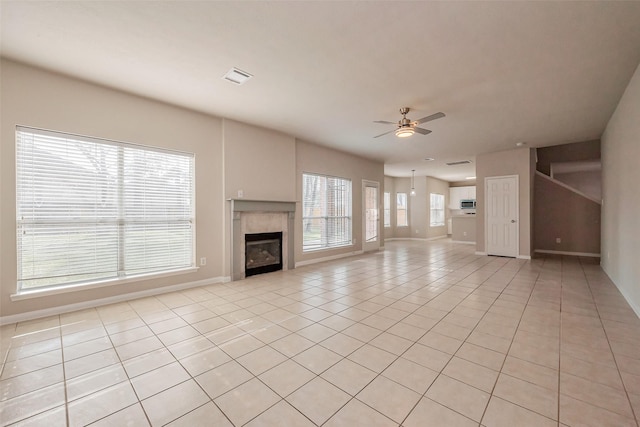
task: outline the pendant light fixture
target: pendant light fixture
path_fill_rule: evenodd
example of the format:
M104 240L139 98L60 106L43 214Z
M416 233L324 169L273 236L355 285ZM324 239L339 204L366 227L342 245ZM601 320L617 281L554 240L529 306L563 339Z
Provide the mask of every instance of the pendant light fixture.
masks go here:
M411 196L415 196L416 195L415 186L414 188L415 173L415 169L412 170L411 186L411 190L410 194Z

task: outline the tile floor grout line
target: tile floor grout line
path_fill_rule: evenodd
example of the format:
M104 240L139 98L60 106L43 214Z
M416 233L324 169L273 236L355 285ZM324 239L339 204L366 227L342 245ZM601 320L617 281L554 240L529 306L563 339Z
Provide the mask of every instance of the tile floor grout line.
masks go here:
M557 393L557 415L558 427L560 427L561 411L561 400L562 364L562 349L563 327L563 305L564 291L563 286L564 282L562 274L563 267L563 263L561 261L560 266L560 277L559 304L559 317L558 350L559 351L558 358L558 375L557 382L558 380Z
M385 258L384 263L364 257L358 260L357 266L353 261L345 263L333 262L328 263L319 271L301 271L299 275L273 275L263 282L269 287L258 293L247 283L234 289L226 284L220 287L207 287L196 288L208 293L209 298L205 300L190 297L194 294L186 295L183 291L175 292L176 298L172 299L171 292L166 298L156 296L139 299L139 304L132 304L125 302L131 311L142 324L139 328L148 328L161 346L160 350L167 351L173 360L160 368L176 362L183 369L187 372L188 379L149 396L154 396L192 379L208 398L206 402L179 415L174 421L180 419L212 402L227 420L231 422L228 414L221 410L185 366L174 351L181 351L177 346L171 351L170 347L196 339L203 338L211 344L212 348L226 355L229 359L226 363L233 361L246 368L238 361L240 358L267 347L280 354L280 351L271 346L275 342L286 337L295 335L308 339L298 333L304 329L318 324L329 329L334 333L317 341L319 335L314 337L310 347L290 356L284 354L284 360L257 375L249 371L251 378L246 382L256 379L265 387L275 394L278 398L272 405L256 414L249 420L242 423L249 423L282 402L290 406L300 415L313 424L316 424L297 407L287 401L287 397L319 377L338 389L343 390L321 376L336 364L327 367L320 371L314 370L312 378L285 396L281 396L262 380L259 376L288 361L299 363L293 358L310 349L319 347L334 352L325 342L338 335L360 342L360 340L344 333L350 326L361 325L376 330L377 334L360 345L349 353L335 353L339 356L337 364L346 359L369 370L358 362L352 361L349 357L364 346L369 345L381 351L389 352L378 345L385 346L383 342L372 344L375 339L386 334L411 341L409 347L399 354L391 351L393 361L386 365L379 373L377 368L373 379L363 386L353 395L347 392L349 398L321 424L327 423L338 414L344 412L344 408L355 400L369 408L374 413L380 415L396 423L383 413L377 405L372 406L359 399L357 395L374 381L382 376L392 382L413 391L413 389L395 379L390 378L384 375L385 370L395 363L411 348L434 329L443 323L448 323L447 317L472 297L480 297L486 304L485 298L492 298L491 304L486 308L462 341L461 345L467 343L476 345L486 350L492 350L494 340L487 341L485 345L472 343L468 341L471 336L481 325L482 319L487 319L491 309L495 307L511 310L511 303L519 304L523 295L522 290L528 289L527 300L523 307L497 376L502 376L505 363L528 308L537 306L538 302L534 305L530 305L534 299L540 301L535 289L545 289L541 275L547 272L543 266L553 258L544 258L542 263L530 262L520 263L506 262L498 264L492 260L478 265L478 258L474 259L473 255L459 252L449 245L447 250L437 250L426 266L420 263L429 252L425 250L414 252L407 250L408 257L398 263L394 263L395 258L400 259L399 252ZM180 314L180 308L215 300L215 305L204 307L213 314L213 318L219 318L236 325L233 314L237 312L238 319L251 313L250 318L258 318L267 322L265 329L275 326L283 327L277 321L275 322L261 316L271 311L280 310L286 311L293 318L307 319L311 322L304 327L293 330L285 328L287 334L274 340L267 336L261 338L255 333L260 329L242 328L241 337L249 336L261 343L259 347L235 357L227 353L207 336L196 329L197 335L167 345L159 336L186 326L193 328L195 324L182 317L190 312L186 312L187 308ZM434 308L444 313L432 324L435 319L423 316L431 325L418 338L410 338L397 330L398 335L388 330L404 322L411 316L422 316L417 311L432 304L433 307L441 305L433 303L439 299L448 306L452 300L460 299L455 305L445 310ZM565 267L568 275L571 271L569 260L560 261L561 275L560 307L557 312L560 317L559 327L558 384L558 426L560 422L560 391L562 324L563 293L562 288L565 278L563 274ZM70 421L69 403L67 393L67 367L64 360L64 351L70 346L65 346L63 337L71 334L63 334L62 323L62 315L58 315L60 348L62 360L64 396L67 425ZM367 311L366 316L356 321L339 314L367 302L381 305L376 311ZM604 331L610 350L613 354L612 345L604 325L602 316L595 298L590 278L585 269L582 260L578 259L589 291L597 312L600 325ZM406 422L439 376L454 378L443 372L455 357L460 347L458 347L432 381L423 394L419 394L418 401L408 412L402 422ZM100 312L95 307L92 311L97 312L103 330L111 345L110 349L115 353L119 364L124 370L124 364L113 342L115 333L110 333L106 326L119 322L106 323ZM139 404L148 423L150 420L134 387L129 372L125 369L125 374L136 397L136 401L130 405L108 414L99 419L104 419ZM169 327L171 318L183 320L184 325L156 332L151 326L156 323L167 321ZM614 357L614 362L628 401L629 394L623 380L621 371L618 366L618 360ZM329 316L319 319L323 312L309 313L311 319L301 315L312 310L324 310ZM322 322L339 315L345 322L336 319L331 327ZM531 273L535 272L536 277L532 284L528 284L531 276L524 268L531 265ZM482 279L481 283L464 282L470 275ZM539 412L517 404L509 403L542 416ZM261 314L251 311L251 308L262 304L270 304L256 310ZM444 337L449 337L448 333L459 335L455 329L445 331ZM25 420L36 417L50 409L30 415ZM443 404L448 410L468 419L469 418ZM390 317L378 313L387 309L399 310L387 312ZM480 423L484 419L490 399L484 408ZM96 355L105 350L100 350L73 360L89 356ZM154 351L142 353L127 360L151 354ZM492 397L497 383L497 378L488 396ZM168 319L152 321L149 320L169 315ZM6 363L10 350L5 350L3 356ZM94 368L92 363L92 369L84 374L94 372L104 368ZM204 349L189 355L189 357L210 350ZM376 326L361 322L369 318ZM219 315L213 308L223 305ZM455 380L474 388L478 388L462 380ZM223 393L229 393L247 382L243 383ZM261 301L248 305L253 297ZM501 337L490 332L482 332L496 338ZM472 264L475 268L471 273L466 269ZM452 325L467 329L467 327L453 322ZM602 408L585 401L585 403L597 409ZM502 284L507 275L511 276L506 284ZM341 271L337 274L332 274L337 266ZM121 345L133 343L145 339L141 338ZM223 290L220 294L214 293L215 288ZM345 291L352 286L352 291L342 293L338 290ZM503 316L502 310L496 310L497 315ZM271 309L265 312L261 311L269 305ZM169 342L176 336L166 336ZM341 327L346 323L352 323L347 328ZM549 269L553 276L556 272L556 269ZM495 345L502 347L502 343L495 341ZM465 317L470 312L466 313L456 315ZM412 245L420 249L429 247ZM36 341L37 344L48 340L45 339ZM309 280L304 277L309 275L314 277ZM111 319L117 317L112 314L107 317ZM82 340L79 344L91 341L91 338L86 341ZM631 405L632 416L636 415ZM514 265L518 266L517 270L512 270ZM370 275L364 275L365 269ZM521 285L519 279L525 279ZM405 323L410 326L416 326L411 323ZM15 332L18 324L13 326ZM2 370L7 368L3 363ZM580 300L576 300L578 308ZM610 292L616 292L614 287ZM375 316L381 316L379 321ZM408 305L401 305L404 301ZM26 371L27 374L35 371ZM421 278L428 279L423 282ZM180 298L186 298L183 302ZM164 308L158 309L158 305ZM414 319L421 321L419 317Z
M605 326L602 320L598 306L592 290L590 282L588 277L584 270L584 266L578 257L578 261L588 289L594 304L596 312L598 315L598 319L607 340L607 343L611 352L618 375L626 395L628 403L637 426L640 426L639 418L640 414L636 415L633 405L632 405L628 390L621 373L615 353L612 348L610 339ZM620 416L622 414L616 413Z
M411 410L406 416L400 424L403 424L408 418L415 409L419 403L423 398L425 398L429 399L426 395L428 392L430 388L440 375L444 375L448 377L448 375L444 374L443 373L444 369L448 366L450 362L455 356L455 355L461 346L465 343L468 338L473 332L475 330L482 320L493 306L500 296L508 286L508 284L507 284L494 300L490 306L486 309L484 314L483 315L469 333L461 345L451 357L449 360L438 373L438 375L425 391L422 395L418 401ZM451 314L455 308L456 308L470 296L474 293L472 292L471 292L464 298L458 303L457 302L456 306L447 312L447 315L443 316L437 323L433 325L433 326L429 331L433 329L436 326L442 321L445 319L448 314ZM486 278L483 282L477 285L474 289L474 291L481 287L493 274L497 273L497 271L490 276ZM469 419L466 415L460 413L452 408L450 408L438 402L435 402ZM481 422L489 402L487 402L487 406L485 406L485 408L478 424L481 424ZM517 274L517 271L513 276L511 280L510 279L509 284ZM419 340L419 339L414 342L414 346ZM522 268L523 263L518 270L522 269ZM493 390L492 391L489 396L493 395ZM505 355L505 360L508 353L508 351ZM427 334L429 332L427 331L423 336ZM474 387L468 384L466 384L472 387ZM494 384L494 389L495 387L495 382ZM524 311L523 309L523 313L524 315ZM515 337L515 333L514 331L514 335ZM497 383L497 379L496 377L496 381ZM475 420L471 420L474 421L475 423ZM500 269L498 271L500 271L501 267ZM513 338L512 341L513 343ZM499 371L498 374L500 373Z
M58 315L60 336L59 337L60 341L61 359L62 368L63 376L64 400L65 415L66 425L70 427L70 418L69 403L67 386L66 365L65 367L64 351L63 328L62 321L60 315Z

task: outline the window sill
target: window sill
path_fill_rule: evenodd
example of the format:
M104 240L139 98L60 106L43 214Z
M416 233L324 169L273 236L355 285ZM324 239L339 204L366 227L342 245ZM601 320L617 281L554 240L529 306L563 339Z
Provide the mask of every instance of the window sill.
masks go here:
M352 243L348 243L350 244L341 245L337 246L325 247L320 248L308 249L307 250L303 249L303 253L314 253L316 252L329 251L343 248L352 247L356 246Z
M111 286L119 285L138 281L161 278L190 273L198 271L199 267L191 267L182 269L158 273L143 274L120 279L112 279L92 282L74 285L70 285L44 289L40 290L28 290L18 293L10 295L11 301L18 301L67 293L94 289Z

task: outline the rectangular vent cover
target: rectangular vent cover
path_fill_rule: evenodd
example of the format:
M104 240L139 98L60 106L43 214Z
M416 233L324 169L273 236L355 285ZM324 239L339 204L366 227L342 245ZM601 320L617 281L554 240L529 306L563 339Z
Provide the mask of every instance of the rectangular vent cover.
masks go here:
M222 78L226 80L235 84L240 85L244 83L252 77L250 73L243 71L234 67L226 73Z
M467 164L472 163L470 160L462 160L464 161L459 161L446 163L446 165L452 166L455 165Z

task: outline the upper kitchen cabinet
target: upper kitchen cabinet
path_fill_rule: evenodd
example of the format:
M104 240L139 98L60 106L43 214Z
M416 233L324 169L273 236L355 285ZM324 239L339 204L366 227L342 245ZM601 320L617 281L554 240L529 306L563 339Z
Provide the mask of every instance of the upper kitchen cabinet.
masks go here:
M455 210L460 210L460 200L470 199L475 200L476 198L476 186L463 186L461 187L449 187L450 195L449 202L450 200L449 208Z

